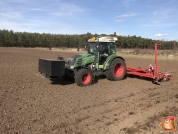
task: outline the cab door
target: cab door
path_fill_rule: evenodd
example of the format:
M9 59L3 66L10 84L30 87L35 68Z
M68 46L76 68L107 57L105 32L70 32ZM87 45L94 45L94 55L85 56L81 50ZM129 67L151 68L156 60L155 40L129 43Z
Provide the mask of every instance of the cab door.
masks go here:
M102 69L103 69L103 68L108 56L109 56L110 52L110 47L109 43L105 42L101 42L100 45L99 58L99 68Z
M116 56L117 56L116 47L114 42L104 42L106 43L102 43L102 47L103 47L101 52L100 53L100 58L99 62L100 68L104 69L105 71L107 64L110 60L111 59Z

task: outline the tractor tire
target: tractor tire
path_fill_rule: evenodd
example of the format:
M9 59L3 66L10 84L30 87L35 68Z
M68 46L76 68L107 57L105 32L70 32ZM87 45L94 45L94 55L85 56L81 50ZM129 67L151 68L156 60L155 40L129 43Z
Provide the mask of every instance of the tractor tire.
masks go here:
M107 79L108 79L112 81L116 81L121 80L125 77L126 73L126 65L124 60L117 58L112 61L108 70L106 70L106 75Z
M80 69L80 71L79 69L75 75L75 81L78 86L86 86L91 85L93 81L93 77L92 72L88 69Z

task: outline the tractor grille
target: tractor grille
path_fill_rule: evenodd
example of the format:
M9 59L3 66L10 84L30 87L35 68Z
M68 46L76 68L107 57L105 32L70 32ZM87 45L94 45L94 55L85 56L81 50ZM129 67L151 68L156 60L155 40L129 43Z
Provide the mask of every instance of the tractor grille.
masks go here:
M82 59L78 59L76 62L76 63L78 66L82 65Z

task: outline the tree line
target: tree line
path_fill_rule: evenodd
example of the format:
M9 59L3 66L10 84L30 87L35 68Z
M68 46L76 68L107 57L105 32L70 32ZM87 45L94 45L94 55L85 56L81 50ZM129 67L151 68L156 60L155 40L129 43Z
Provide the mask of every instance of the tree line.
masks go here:
M4 30L0 30L0 47L59 47L78 48L83 48L87 43L88 39L89 39L94 36L98 36L98 34L92 34L88 32L85 34L79 34L81 35L75 34L71 35L65 34L59 34L41 33L43 34L38 33L18 32L14 32L13 30L9 30L3 29ZM118 37L118 42L116 42L117 49L118 48L130 48L153 49L154 43L157 42L161 43L160 49L165 50L163 49L173 50L177 50L178 46L178 42L176 41L153 40L152 39L144 38L141 38L143 37L132 35L134 36L120 36L116 35L117 39ZM101 36L106 36L106 34L102 34ZM108 35L111 36L113 35Z

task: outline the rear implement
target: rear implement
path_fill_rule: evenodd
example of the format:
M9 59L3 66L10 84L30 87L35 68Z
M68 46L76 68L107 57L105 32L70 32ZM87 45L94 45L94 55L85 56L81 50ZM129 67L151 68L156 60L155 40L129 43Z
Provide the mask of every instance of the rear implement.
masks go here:
M154 56L155 60L154 58L155 62L154 67L150 64L148 69L143 68L127 67L127 74L131 75L138 76L146 78L152 79L153 83L158 84L159 82L163 82L168 81L173 77L169 74L171 73L166 72L162 73L158 71L158 57L157 59L158 55L157 48L159 44L157 43L155 43L154 46L154 54L155 58Z

